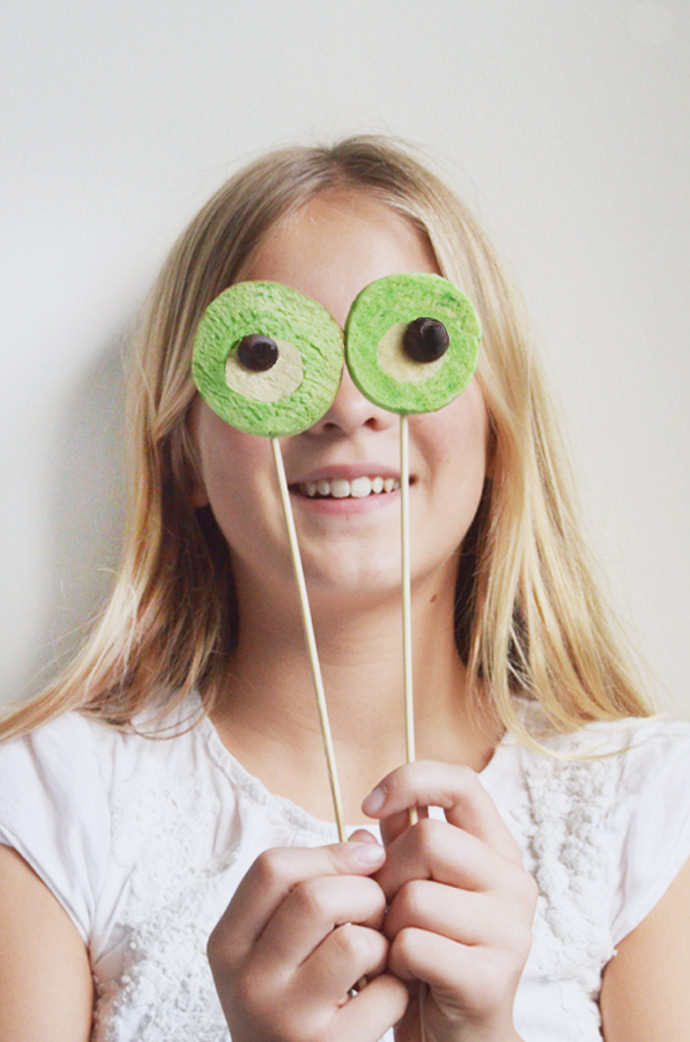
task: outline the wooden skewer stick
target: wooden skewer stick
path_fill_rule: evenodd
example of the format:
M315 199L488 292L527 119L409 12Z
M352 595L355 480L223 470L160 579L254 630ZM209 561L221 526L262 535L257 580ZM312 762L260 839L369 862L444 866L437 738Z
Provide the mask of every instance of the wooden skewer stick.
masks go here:
M415 742L412 645L411 626L411 585L409 495L409 445L407 415L403 413L400 416L400 452L401 474L400 484L401 498L401 570L403 637L403 670L405 721L406 763L413 763L416 757ZM418 817L417 808L410 808L408 813L410 825L416 824Z
M272 437L271 442L281 499L287 530L292 564L298 591L300 610L318 710L322 737L337 829L340 842L345 842L346 837L341 798L333 745L321 672L308 597L293 515L280 445L278 438Z
M413 763L415 758L414 712L412 664L411 629L410 554L409 494L409 446L407 416L401 413L400 417L401 509L401 558L402 592L403 646L403 665L406 753L407 763Z
M404 412L400 415L401 509L401 574L403 630L403 669L405 716L406 763L413 763L416 757L414 719L414 702L411 615L410 521L409 516L409 444L407 416ZM425 982L420 980L418 993L420 1030L420 1042L425 1042L426 1036L424 1012L427 990ZM418 823L418 809L412 806L408 812L409 825Z
M299 598L300 610L318 710L323 744L339 841L346 842L346 836L338 776L323 684L308 597L297 536L279 440L273 437L271 441L280 494L287 531L291 557ZM353 989L355 993L363 989L369 981L363 976Z

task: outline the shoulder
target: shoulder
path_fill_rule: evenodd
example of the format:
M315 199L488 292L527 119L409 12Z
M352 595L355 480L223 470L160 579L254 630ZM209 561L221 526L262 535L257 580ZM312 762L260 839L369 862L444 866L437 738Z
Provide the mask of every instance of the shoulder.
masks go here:
M21 738L0 742L0 776L9 783L17 771L25 778L43 779L43 788L48 789L47 778L56 786L61 795L73 782L99 779L100 787L109 788L139 768L144 761L167 761L173 744L175 757L193 757L194 732L199 716L194 703L185 703L167 713L154 707L137 715L128 728L116 728L97 718L76 712L67 712L40 726ZM0 791L0 806L5 795L3 787ZM164 740L173 737L178 739L175 744Z
M18 852L67 910L83 939L87 939L96 895L100 887L106 865L109 846L109 819L102 767L109 760L103 747L107 739L107 729L73 714L65 714L24 737L0 744L0 842Z
M605 770L629 785L637 785L650 764L667 760L680 766L687 758L690 762L690 722L659 715L648 717L630 717L614 720L593 721L574 732L559 733L550 727L542 710L536 704L524 702L520 706L520 718L528 733L534 740L534 747L522 747L518 754L526 764L549 761L554 764L593 765L600 763ZM508 738L508 744L520 745Z
M514 754L524 791L523 810L540 865L538 872L555 875L567 868L569 889L591 892L588 899L599 906L603 895L607 895L607 916L614 945L631 931L651 910L673 882L690 855L690 722L657 717L591 723L572 734L556 735L538 731L539 711L529 708L531 732L544 745L544 751L515 746Z
M534 812L549 817L571 818L586 815L589 821L597 818L608 827L615 821L619 829L626 828L637 819L642 820L663 809L665 821L670 813L682 818L689 811L684 794L690 791L690 722L665 718L661 716L592 722L573 733L555 733L547 727L543 713L537 706L522 706L523 721L535 743L533 748L508 738L506 751L534 803L541 807Z
M644 817L665 806L670 813L669 800L687 791L690 783L690 723L656 716L649 718L631 718L615 721L604 721L589 724L576 733L547 737L543 743L560 767L552 765L548 773L556 778L560 776L576 798L580 786L597 786L591 795L603 804L610 801L607 811L620 820ZM682 800L676 811L683 814L686 801Z
M621 762L617 780L615 808L610 817L612 842L619 861L613 901L612 933L616 944L642 922L663 897L690 857L690 723L651 718L632 730L628 746L618 755Z
M184 734L176 741L159 741L136 730L124 733L98 720L71 711L39 727L26 736L0 744L0 842L18 852L65 907L85 940L89 935L98 901L115 852L114 842L119 833L118 822L126 813L136 816L147 790L165 791L165 776L188 777L194 759ZM152 722L145 717L135 723L145 725ZM182 718L173 722L182 726Z
M23 799L37 798L40 794L48 800L61 801L74 787L74 783L92 781L99 776L102 759L99 754L109 735L109 729L72 713L67 713L39 727L24 737L0 743L0 805L7 813L13 810L12 800L24 793Z

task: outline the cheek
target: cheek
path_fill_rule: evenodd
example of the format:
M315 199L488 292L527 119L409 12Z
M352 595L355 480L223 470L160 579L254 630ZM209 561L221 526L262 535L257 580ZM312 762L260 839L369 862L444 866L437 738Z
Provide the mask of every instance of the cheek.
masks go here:
M259 476L271 467L270 447L266 439L240 432L223 421L202 404L191 416L190 429L197 456L196 476L193 493L195 506L210 506L218 521L237 510L245 510L248 504L244 501L252 498L252 488Z
M457 471L457 477L463 485L467 483L483 485L487 467L488 416L482 392L474 380L461 396L444 408L435 413L427 414L418 418L429 456L438 464Z

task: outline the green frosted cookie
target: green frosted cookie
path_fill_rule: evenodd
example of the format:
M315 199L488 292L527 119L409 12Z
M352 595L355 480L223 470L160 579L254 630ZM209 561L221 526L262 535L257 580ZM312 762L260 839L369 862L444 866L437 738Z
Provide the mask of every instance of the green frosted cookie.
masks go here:
M271 437L294 435L309 428L321 418L332 404L339 386L344 360L343 333L322 305L281 283L256 281L233 284L210 303L202 317L195 336L192 366L193 379L203 399L224 421L244 432Z
M384 277L366 286L353 302L347 320L345 333L347 365L353 380L363 394L375 404L389 411L401 413L419 413L438 410L458 396L469 383L475 370L481 333L478 317L469 299L447 279L435 274L398 274Z

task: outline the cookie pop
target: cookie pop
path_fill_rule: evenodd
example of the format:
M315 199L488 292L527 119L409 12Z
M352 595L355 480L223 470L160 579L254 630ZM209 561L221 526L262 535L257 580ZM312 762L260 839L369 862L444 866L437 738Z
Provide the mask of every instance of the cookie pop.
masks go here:
M210 303L204 313L196 332L192 365L193 379L202 397L219 417L243 432L275 438L297 434L309 428L323 416L333 402L340 382L344 359L343 333L324 307L290 287L279 283L258 281L233 284Z
M436 411L460 395L470 382L476 368L481 331L475 310L468 298L448 280L436 274L391 274L364 287L352 304L346 324L346 360L353 381L367 398L384 409L400 414L402 590L406 750L407 762L414 762L415 753L411 634L408 414ZM416 812L411 812L411 822L416 821Z
M300 433L315 424L332 404L340 383L344 359L343 333L324 307L288 286L277 283L256 281L234 284L214 299L204 312L195 337L192 370L193 379L203 399L219 417L242 432L270 437L286 526L315 693L339 840L346 839L339 785L319 659L279 438Z
M435 411L450 403L468 386L476 367L481 331L476 312L467 297L449 281L438 275L427 273L391 275L375 281L363 289L352 304L346 324L346 360L352 379L364 395L377 405L400 415L401 569L403 631L403 662L406 756L408 764L415 761L414 706L412 657L409 498L408 414ZM424 1042L426 1035L423 1012L427 985L419 982L420 1038ZM412 826L418 819L417 808L410 808L409 821Z

